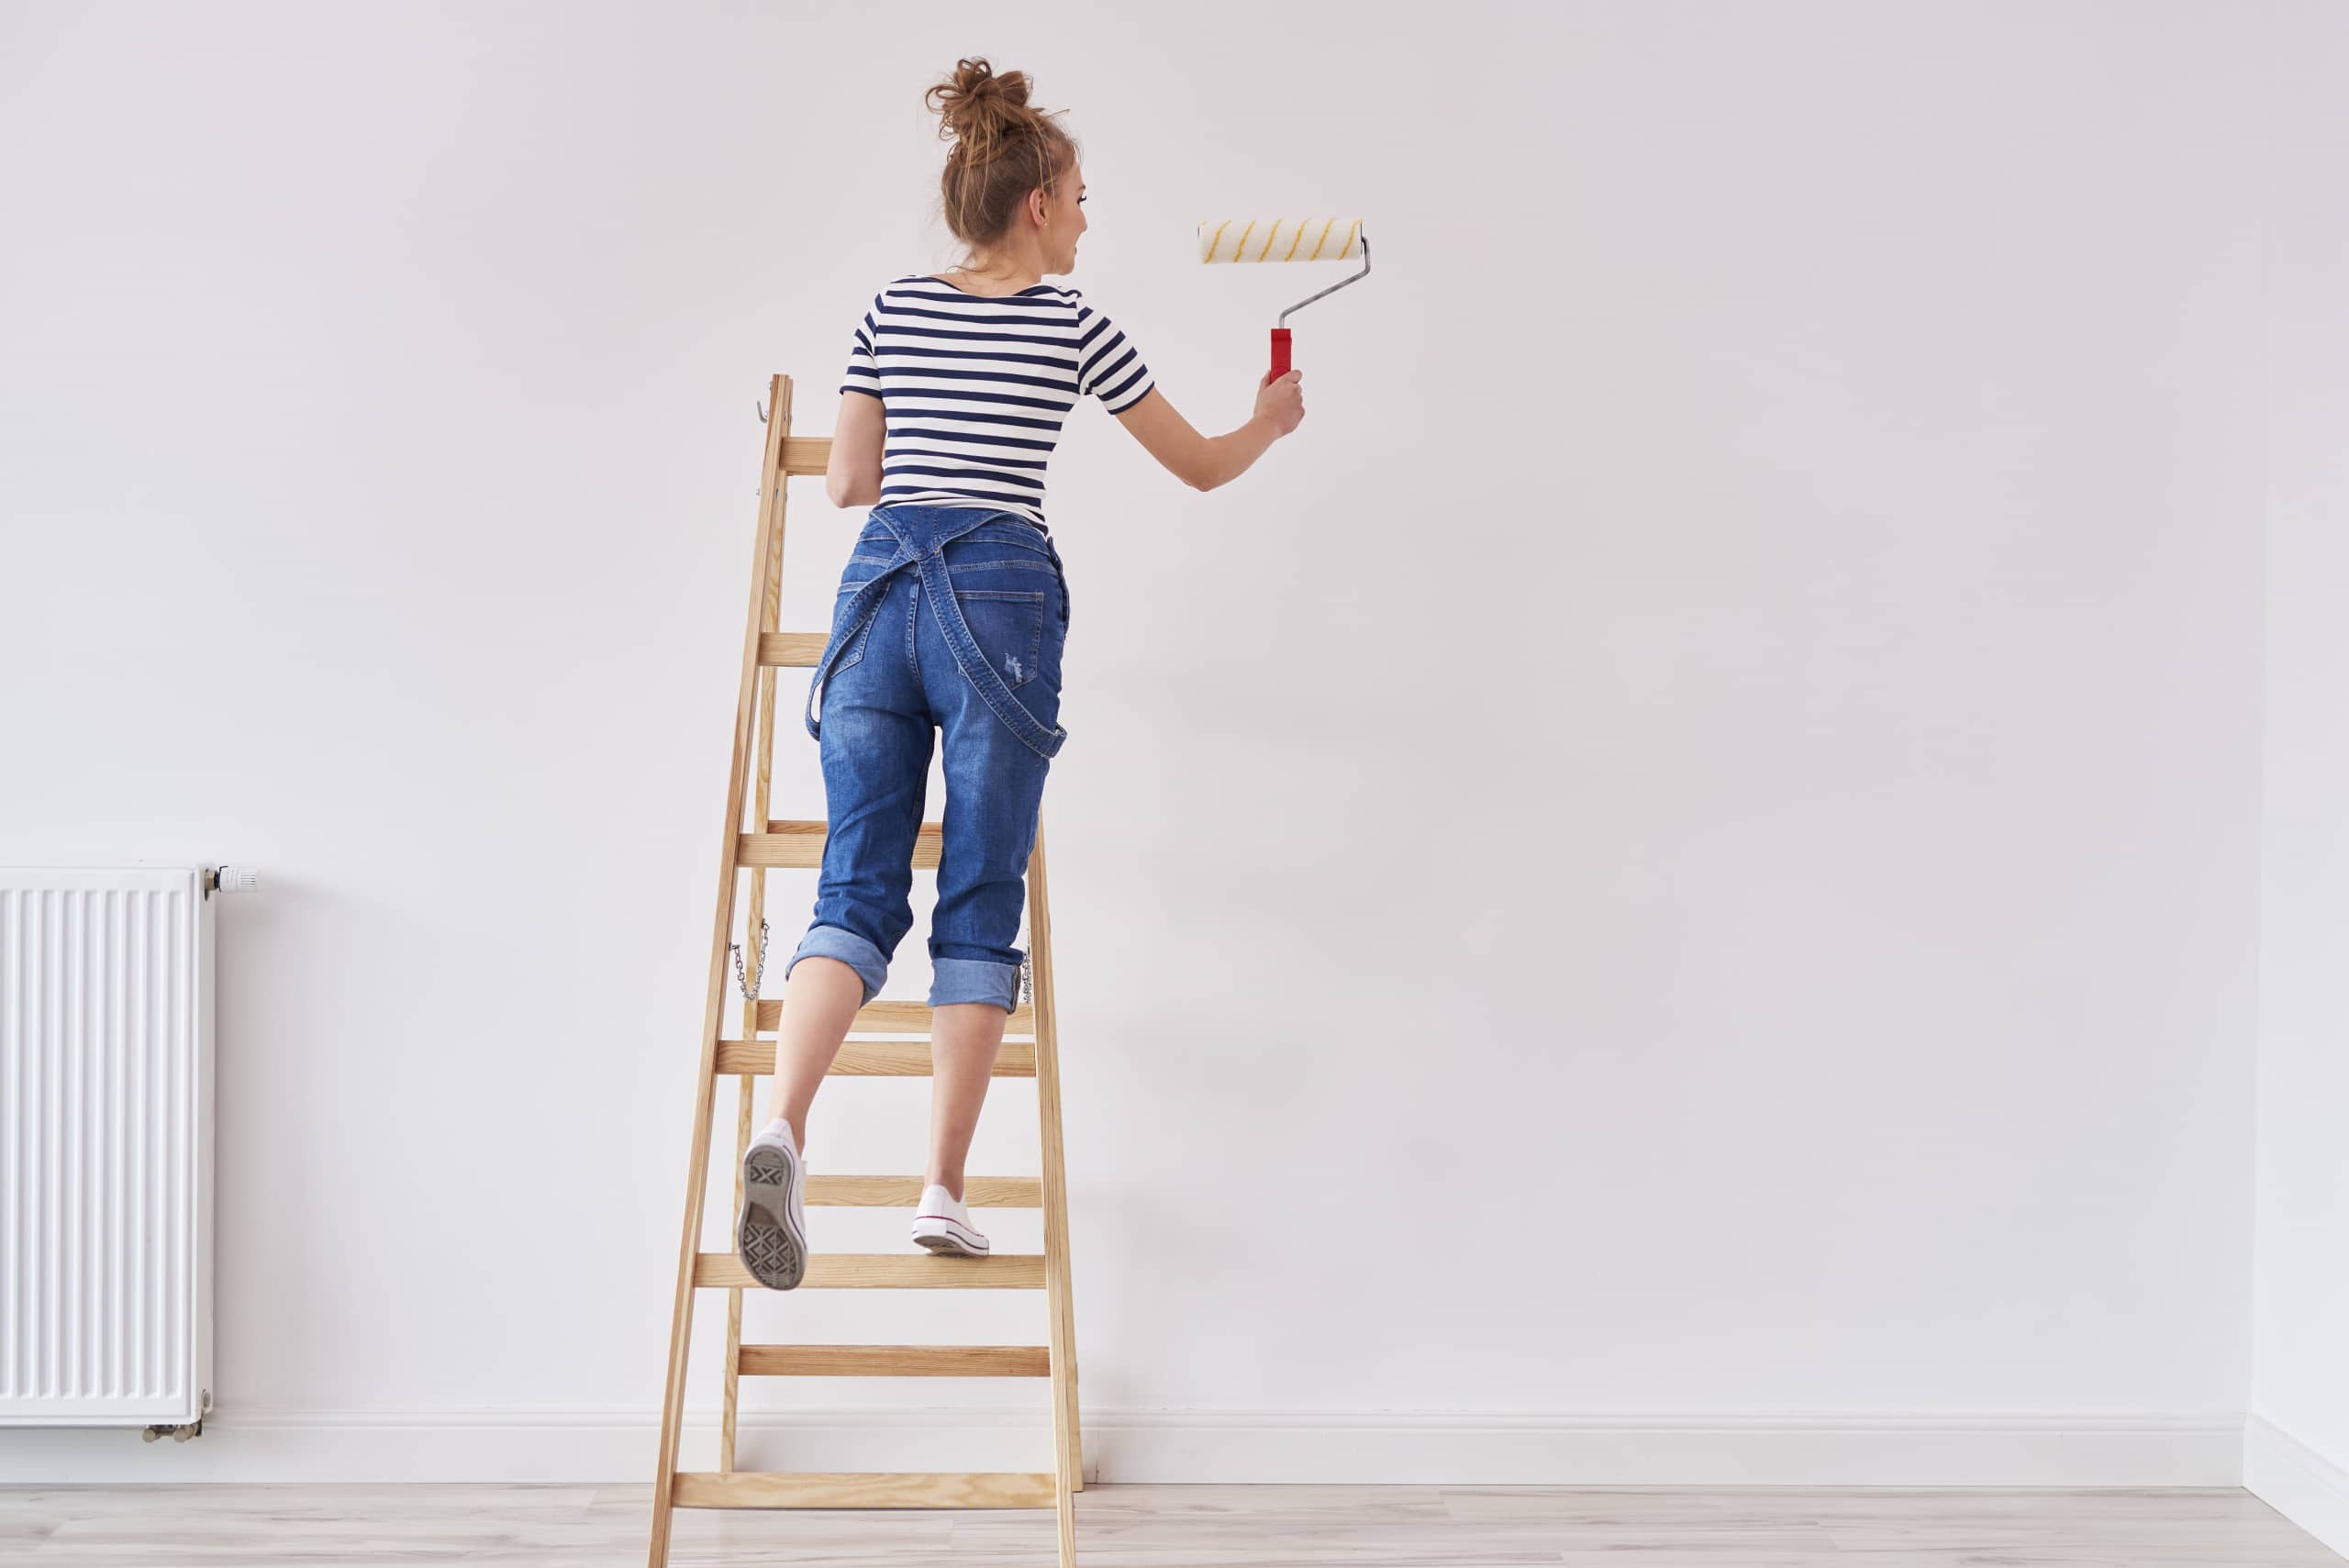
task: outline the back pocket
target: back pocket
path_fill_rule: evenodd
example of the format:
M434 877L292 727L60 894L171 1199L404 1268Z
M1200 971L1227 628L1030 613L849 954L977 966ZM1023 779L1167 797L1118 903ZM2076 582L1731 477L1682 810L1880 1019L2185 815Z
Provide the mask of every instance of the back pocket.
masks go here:
M982 655L1009 688L1017 689L1033 679L1038 672L1046 605L1045 593L1002 590L955 590L956 602Z
M868 606L864 622L849 637L842 639L842 626L855 595L870 579L841 583L836 595L831 639L841 644L832 671L834 674L847 670L862 659L874 622L877 618L877 606Z

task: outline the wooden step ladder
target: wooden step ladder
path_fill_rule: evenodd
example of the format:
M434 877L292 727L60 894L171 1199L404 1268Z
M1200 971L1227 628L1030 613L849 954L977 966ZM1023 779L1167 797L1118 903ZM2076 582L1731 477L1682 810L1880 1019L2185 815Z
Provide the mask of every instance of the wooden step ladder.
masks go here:
M1040 828L1028 873L1030 1000L1010 1014L994 1077L1034 1077L1039 1095L1042 1177L969 1176L963 1198L970 1207L1041 1207L1045 1252L972 1258L927 1254L812 1255L801 1288L1041 1288L1046 1292L1048 1345L742 1344L742 1291L761 1288L729 1249L741 1195L740 1160L753 1132L754 1079L774 1071L779 1000L740 999L740 1038L721 1039L739 888L749 881L744 974L761 974L765 955L758 945L770 870L820 866L825 823L769 819L776 669L812 669L828 636L777 630L787 479L826 473L831 440L790 435L792 382L774 375L767 417L757 535L725 816L650 1544L650 1568L666 1568L674 1507L1056 1507L1062 1568L1074 1565L1074 1494L1083 1488L1044 843ZM1050 1377L1055 1440L1053 1470L1035 1473L744 1473L735 1469L738 1381L742 1375ZM698 1473L677 1470L695 1292L729 1293L718 1469ZM877 1001L863 1006L828 1076L924 1076L932 1070L929 1040L859 1040L857 1036L929 1034L931 1010L917 1003ZM733 1198L725 1214L727 1251L701 1251L716 1090L722 1076L739 1080ZM920 1175L809 1175L807 1205L913 1209L922 1197ZM937 823L921 827L913 865L935 868L941 847Z

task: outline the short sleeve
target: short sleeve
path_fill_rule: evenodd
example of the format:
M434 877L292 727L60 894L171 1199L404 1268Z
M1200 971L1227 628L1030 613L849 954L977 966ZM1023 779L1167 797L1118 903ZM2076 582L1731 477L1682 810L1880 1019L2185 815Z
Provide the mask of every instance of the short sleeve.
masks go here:
M1097 396L1111 414L1121 413L1141 400L1153 387L1154 382L1135 345L1109 318L1085 301L1078 291L1069 290L1078 317L1078 384L1080 395Z
M877 398L883 395L875 339L877 329L875 315L880 304L880 296L876 295L873 305L854 329L852 348L840 389L842 393L862 392Z

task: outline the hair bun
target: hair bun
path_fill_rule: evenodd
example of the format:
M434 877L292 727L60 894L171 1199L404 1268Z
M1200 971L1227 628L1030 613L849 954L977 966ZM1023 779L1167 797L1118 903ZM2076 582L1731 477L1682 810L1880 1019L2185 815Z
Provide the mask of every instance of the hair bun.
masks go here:
M929 88L924 101L941 115L941 137L957 139L956 152L975 161L988 161L999 152L1005 141L1036 117L1028 107L1030 82L1026 73L1016 71L997 74L983 56L959 59L952 76Z

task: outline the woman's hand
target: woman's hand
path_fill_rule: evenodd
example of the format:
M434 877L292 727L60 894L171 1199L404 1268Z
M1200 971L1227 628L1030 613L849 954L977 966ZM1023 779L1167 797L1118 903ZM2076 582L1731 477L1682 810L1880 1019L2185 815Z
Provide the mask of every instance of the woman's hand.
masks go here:
M1301 391L1301 371L1292 370L1262 384L1256 395L1254 415L1271 421L1276 436L1284 436L1293 431L1304 417Z

